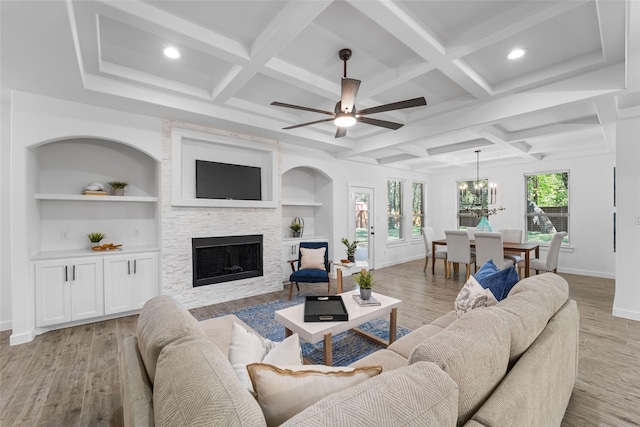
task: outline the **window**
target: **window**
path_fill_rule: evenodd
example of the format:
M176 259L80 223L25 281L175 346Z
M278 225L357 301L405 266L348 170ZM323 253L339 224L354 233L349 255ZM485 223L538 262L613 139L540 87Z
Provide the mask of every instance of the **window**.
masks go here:
M542 242L549 242L555 232L568 231L569 215L569 172L557 172L543 174L525 175L526 201L525 232L527 241ZM564 242L569 242L566 236Z
M390 180L387 182L388 198L387 211L388 219L387 240L388 242L403 240L404 238L403 223L402 198L402 187L403 182L399 180Z
M476 185L476 180L457 181L458 201L458 229L465 229L468 227L476 227L483 213L488 210L488 196L487 191L489 182L485 179L480 179L479 184L481 185Z
M412 208L413 212L412 223L412 237L417 238L421 238L421 230L424 226L424 183L414 182L412 184L412 192L413 196L412 201Z

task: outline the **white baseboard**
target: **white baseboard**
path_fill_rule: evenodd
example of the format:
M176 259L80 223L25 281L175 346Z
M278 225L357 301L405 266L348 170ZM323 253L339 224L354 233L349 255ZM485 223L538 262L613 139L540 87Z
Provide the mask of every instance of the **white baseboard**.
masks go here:
M395 265L404 263L417 260L424 260L424 254L420 255L418 255L406 258L394 260L389 262L382 263L377 261L375 267L378 268L383 268L393 266Z
M636 321L640 321L640 312L627 310L619 309L614 308L612 312L613 316L624 318Z
M578 269L569 269L558 267L558 272L561 273L573 274L586 276L603 278L608 279L615 279L615 273L602 272Z
M4 321L0 322L0 331L12 330L12 321L10 320L6 321Z
M25 333L17 335L13 333L10 337L10 345L14 345L23 344L32 341L35 337L35 332L36 331L32 330Z

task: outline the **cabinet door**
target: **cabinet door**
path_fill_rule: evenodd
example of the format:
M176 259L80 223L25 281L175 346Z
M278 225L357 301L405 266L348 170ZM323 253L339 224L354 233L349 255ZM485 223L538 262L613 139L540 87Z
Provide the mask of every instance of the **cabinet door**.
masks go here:
M299 243L290 242L282 246L282 254L283 276L283 282L289 283L289 278L292 272L289 260L298 259L298 251ZM297 268L297 264L294 264L294 267Z
M132 305L133 309L140 309L150 299L158 295L159 291L158 274L158 268L157 253L143 253L137 254L133 257L133 275L132 273L133 283L132 288L133 296Z
M36 322L36 326L44 326L67 322L71 320L70 276L68 260L49 260L35 262Z
M103 267L103 262L102 258L84 258L72 259L70 263L71 275L71 294L72 320L78 320L96 317L104 315Z
M132 275L133 271L133 263L130 256L106 256L104 259L104 298L105 314L110 314L133 310L132 297L133 293L131 288L133 281Z

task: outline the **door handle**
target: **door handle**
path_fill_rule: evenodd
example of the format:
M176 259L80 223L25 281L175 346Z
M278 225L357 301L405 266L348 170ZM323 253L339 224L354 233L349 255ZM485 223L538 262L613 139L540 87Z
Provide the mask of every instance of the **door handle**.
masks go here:
M69 281L68 280L68 266L65 266L65 282Z
M75 281L76 279L76 265L73 265L72 270L72 281Z
M137 260L134 260L134 274L138 273L137 272Z
M132 274L131 273L130 262L130 260L127 261L128 267L128 275Z

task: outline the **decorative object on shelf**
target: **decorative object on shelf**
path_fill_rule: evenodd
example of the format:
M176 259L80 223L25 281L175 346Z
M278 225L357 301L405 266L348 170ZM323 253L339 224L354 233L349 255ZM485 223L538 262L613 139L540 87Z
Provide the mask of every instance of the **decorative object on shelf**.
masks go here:
M101 183L95 182L86 186L82 192L82 195L91 195L98 196L107 195L107 193L104 189L104 185Z
M106 234L99 232L94 232L87 234L87 236L91 243L92 248L95 247L100 246L100 241L105 238L107 237Z
M112 194L115 196L123 196L124 194L124 190L128 185L129 184L125 181L116 180L108 182L108 185L111 186L112 190Z
M290 227L292 231L292 237L296 238L298 237L302 237L302 236L304 229L304 219L301 217L295 217L292 221Z
M354 279L360 288L360 296L362 300L370 300L372 288L374 284L372 272L365 269L362 269L361 272L354 275Z
M349 240L345 238L342 238L341 241L345 246L346 247L346 251L347 257L349 262L354 262L355 258L355 252L357 248L357 242L355 239L353 242L349 242Z
M118 250L122 250L121 248L122 244L118 244L108 243L103 245L93 246L92 249L94 251L105 251Z

